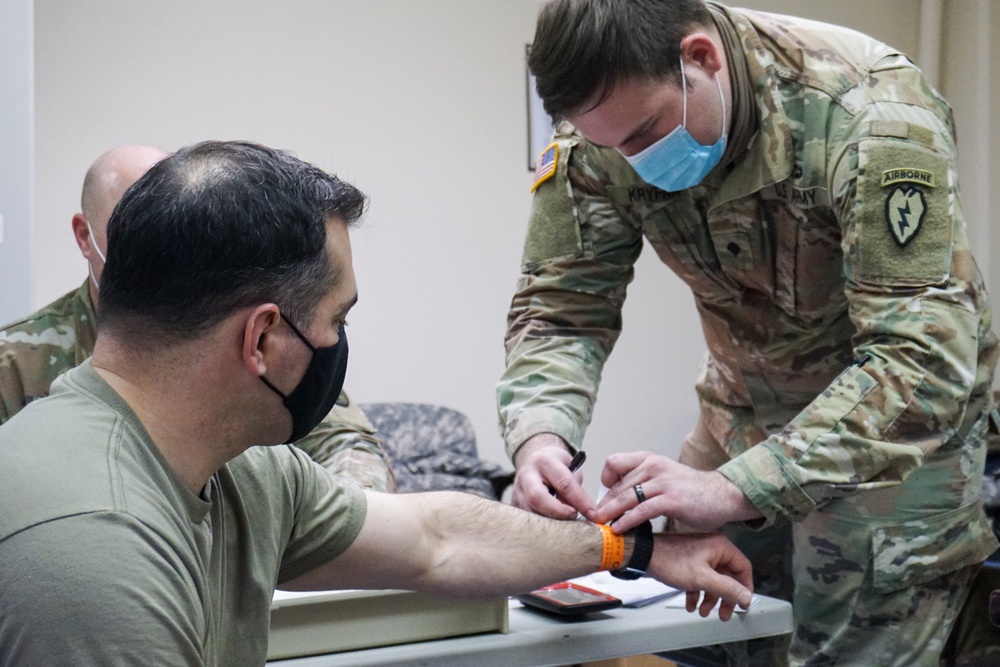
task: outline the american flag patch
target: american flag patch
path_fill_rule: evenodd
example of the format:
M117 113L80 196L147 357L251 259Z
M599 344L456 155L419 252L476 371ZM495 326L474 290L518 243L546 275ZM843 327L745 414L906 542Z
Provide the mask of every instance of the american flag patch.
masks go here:
M558 144L552 143L538 156L535 168L535 179L530 191L534 192L540 184L552 177L555 173L558 159Z

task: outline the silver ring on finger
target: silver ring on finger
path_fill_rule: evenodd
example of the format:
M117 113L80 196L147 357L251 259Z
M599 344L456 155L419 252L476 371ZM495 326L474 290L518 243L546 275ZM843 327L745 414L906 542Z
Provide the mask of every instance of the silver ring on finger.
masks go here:
M646 497L640 484L636 484L633 488L639 504L645 502Z

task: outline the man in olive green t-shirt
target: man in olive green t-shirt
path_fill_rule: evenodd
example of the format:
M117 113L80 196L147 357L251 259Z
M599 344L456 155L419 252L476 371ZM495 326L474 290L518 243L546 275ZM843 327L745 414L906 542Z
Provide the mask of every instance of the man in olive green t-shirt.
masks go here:
M688 607L707 615L721 596L721 618L751 601L749 562L721 535L664 536L633 531L619 537L592 523L556 521L471 495L451 492L400 495L372 492L342 482L293 447L272 445L295 440L319 423L341 392L348 358L343 320L358 298L347 228L361 216L366 197L350 185L281 151L243 142L206 142L179 151L157 163L126 193L111 218L107 264L102 274L100 319L93 356L55 382L50 397L33 402L0 429L0 653L6 666L99 664L204 665L261 665L266 658L269 605L273 589L403 588L448 595L508 595L597 570L628 566L689 592ZM625 562L612 562L619 545Z

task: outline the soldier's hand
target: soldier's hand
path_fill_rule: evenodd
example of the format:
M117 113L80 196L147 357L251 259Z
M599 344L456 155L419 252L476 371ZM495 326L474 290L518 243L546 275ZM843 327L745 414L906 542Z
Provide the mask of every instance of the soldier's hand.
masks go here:
M702 617L707 617L715 606L719 603L719 617L724 621L729 620L737 604L744 609L749 608L753 588L751 563L730 541L720 534L707 534L685 534L669 535L661 534L656 536L653 554L647 574L669 585L686 591L686 607L689 612L698 611Z
M604 523L618 519L611 525L616 532L621 533L649 519L662 515L673 518L690 527L701 530L713 530L728 522L759 518L761 514L735 485L718 472L696 470L667 457L647 452L633 452L613 455L606 461L600 480L609 490L601 501L594 522Z
M532 437L519 449L515 460L516 472L511 501L514 506L546 516L566 520L575 519L578 512L590 519L596 512L596 507L581 485L582 473L570 473L569 466L572 456L569 448L561 438L553 434L544 433Z

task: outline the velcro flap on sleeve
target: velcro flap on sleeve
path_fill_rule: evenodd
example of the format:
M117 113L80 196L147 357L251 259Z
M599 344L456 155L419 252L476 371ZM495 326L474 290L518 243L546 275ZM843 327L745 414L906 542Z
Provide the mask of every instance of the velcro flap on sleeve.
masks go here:
M534 193L528 230L525 241L522 264L524 271L529 272L551 260L578 256L582 246L577 211L568 179L567 166L574 142L559 142L558 158L554 174L538 186Z
M954 209L950 164L946 157L930 148L910 140L880 137L860 142L859 148L859 171L855 209L855 223L858 229L855 253L855 278L857 282L883 286L924 286L943 283L950 275Z

